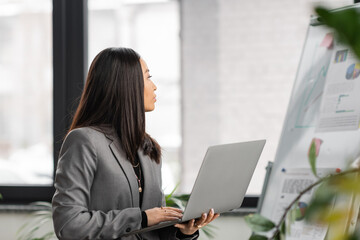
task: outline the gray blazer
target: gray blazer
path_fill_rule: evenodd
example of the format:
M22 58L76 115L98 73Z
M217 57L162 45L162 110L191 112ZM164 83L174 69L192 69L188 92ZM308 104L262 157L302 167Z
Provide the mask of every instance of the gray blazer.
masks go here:
M160 239L176 239L176 227L170 227L137 235L122 236L130 232L141 228L141 211L150 208L164 206L164 197L161 187L161 166L153 161L140 150L138 152L142 168L145 186L142 206L139 206L139 197L137 181L133 168L120 146L119 141L113 129L108 127L99 129L95 128L86 127L73 130L67 136L62 145L55 178L55 193L52 201L54 230L59 239L124 239L128 240L141 239L155 240Z

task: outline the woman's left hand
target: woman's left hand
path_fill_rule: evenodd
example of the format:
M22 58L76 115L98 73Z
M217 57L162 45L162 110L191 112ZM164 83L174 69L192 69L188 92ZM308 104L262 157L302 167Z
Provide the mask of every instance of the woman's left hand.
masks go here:
M211 209L208 214L204 213L203 213L201 217L195 220L194 218L187 223L176 224L175 227L179 228L182 233L186 235L191 235L195 233L196 231L205 226L221 215L217 213L217 214L214 213L214 209Z

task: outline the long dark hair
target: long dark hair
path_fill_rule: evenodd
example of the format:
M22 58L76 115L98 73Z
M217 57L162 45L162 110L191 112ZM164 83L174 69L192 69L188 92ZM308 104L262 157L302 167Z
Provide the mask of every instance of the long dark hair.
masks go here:
M99 126L103 124L110 124L116 131L122 147L130 161L134 163L138 148L142 148L145 154L159 164L161 156L161 149L158 143L145 132L144 86L144 83L139 54L133 50L128 48L107 48L100 52L93 61L90 67L85 86L81 97L80 102L75 114L69 131L80 127L95 126Z

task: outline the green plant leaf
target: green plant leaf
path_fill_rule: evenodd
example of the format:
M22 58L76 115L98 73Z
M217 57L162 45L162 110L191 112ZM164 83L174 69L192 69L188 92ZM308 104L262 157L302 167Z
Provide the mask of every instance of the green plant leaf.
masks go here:
M288 214L290 215L290 224L292 224L296 221L297 217L297 210L295 205L290 211ZM297 204L296 202L295 204Z
M276 240L280 240L280 232L278 232L274 237L273 239Z
M189 194L181 194L183 195L174 196L176 195L171 195L171 197L167 198L166 199L166 206L176 207L182 209L183 211L187 203L189 198Z
M201 232L203 233L208 237L206 238L212 239L216 237L216 230L219 229L215 226L211 224L209 224L205 226L200 229Z
M290 235L291 231L291 226L292 222L291 218L291 214L288 212L286 215L285 221L287 222L286 226L285 227L285 233L286 235Z
M42 235L43 236L38 236L42 229L44 225L45 225L50 222L52 222L52 216L51 203L47 202L35 202L30 205L39 206L41 210L36 211L32 214L33 218L29 221L20 227L16 234L17 239L20 240L33 240L38 239L45 240L56 239L55 234L53 231L47 233Z
M49 202L41 201L36 201L38 202L34 202L30 203L30 205L37 206L41 207L47 210L51 210L52 206L53 205Z
M346 240L358 240L359 238L360 237L355 235L357 234L352 234L349 236L348 237Z
M268 238L264 236L260 235L255 235L257 234L253 235L248 239L251 240L267 240Z
M284 235L285 235L286 231L286 221L284 220L281 224L280 229L280 233Z
M183 211L188 201L190 195L188 194L183 194L181 195L173 195L169 198L166 199L166 206L176 207L182 209Z
M347 236L346 240L356 240L360 239L360 231L358 230L355 231L349 235Z
M50 232L49 232L39 238L39 239L44 240L46 240L57 239L54 232L52 231Z
M343 193L347 194L351 194L355 193L360 194L360 189L359 178L358 173L351 173L353 174L348 174L339 176L335 176L331 179L331 183L334 188L340 192Z
M275 224L270 220L264 217L259 214L251 214L247 216L246 215L245 220L246 222L251 229L255 232L265 232L269 231L275 227Z
M200 229L207 237L211 239L215 238L216 234L215 233L215 227L211 225L208 225L204 226L204 227Z
M360 31L359 33L360 25L360 15L357 8L352 8L341 10L332 11L327 9L323 7L316 7L315 10L319 17L319 21L322 22L329 27L335 30L336 38L341 42L349 46L357 56L360 59Z
M311 168L312 171L315 176L317 177L316 164L316 158L317 160L316 151L316 144L314 140L311 143L308 155L309 161Z
M171 193L166 196L165 199L167 201L172 197L174 193L177 189L180 183L177 183L175 187L174 188Z
M189 199L190 195L188 194L183 194L181 195L174 196L171 198L179 199L179 200L187 202Z
M328 214L329 209L331 209L335 198L337 194L336 190L333 188L328 180L326 180L318 187L314 193L313 197L309 204L308 205L307 209L305 212L305 220L308 221L317 221L321 219L327 214Z

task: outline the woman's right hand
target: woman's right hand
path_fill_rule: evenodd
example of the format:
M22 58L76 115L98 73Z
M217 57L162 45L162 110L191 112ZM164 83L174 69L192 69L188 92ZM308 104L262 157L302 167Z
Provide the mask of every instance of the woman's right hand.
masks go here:
M182 212L184 212L180 209L175 208L171 207L163 207L159 208L157 207L151 209L145 210L146 216L147 214L148 226L150 226L155 225L161 222L167 221L171 221L181 219L183 215Z

